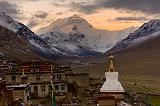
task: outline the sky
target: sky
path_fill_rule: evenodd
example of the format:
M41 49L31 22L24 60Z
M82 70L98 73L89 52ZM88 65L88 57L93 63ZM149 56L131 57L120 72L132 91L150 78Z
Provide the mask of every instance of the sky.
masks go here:
M0 11L5 13L9 15L14 19L23 23L33 30L34 31L38 30L39 28L44 27L50 24L56 20L60 18L64 18L69 17L75 14L77 14L88 21L90 24L97 28L101 29L112 30L110 31L124 29L130 27L138 27L142 25L144 23L149 21L150 20L155 19L159 19L160 17L160 0L107 0L0 0Z

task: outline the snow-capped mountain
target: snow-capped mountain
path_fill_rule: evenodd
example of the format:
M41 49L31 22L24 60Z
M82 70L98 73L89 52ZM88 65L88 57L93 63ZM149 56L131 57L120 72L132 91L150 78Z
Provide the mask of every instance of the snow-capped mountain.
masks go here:
M121 41L118 42L113 48L113 49L117 51L120 50L128 48L133 46L140 45L138 44L142 43L147 40L153 39L158 36L160 35L160 20L153 20L149 21L150 22L144 24L137 30L133 33L129 34L128 37L127 37Z
M91 49L88 43L88 40L87 40L85 35L81 33L74 27L73 28L72 32L68 33L69 34L65 33L64 33L60 31L53 31L48 34L40 36L46 41L50 43L48 44L55 46L61 50L64 56L65 55L72 55L72 56L74 55L81 56L94 55L99 54L99 53Z
M37 32L37 33L42 35L42 38L46 40L51 44L55 46L55 45L59 48L65 50L63 49L67 50L64 52L72 52L72 53L76 52L76 53L81 51L85 49L86 50L94 52L104 52L111 48L117 41L124 38L130 33L134 31L134 28L130 28L125 30L117 31L110 31L97 29L95 28L91 25L84 19L77 15L73 15L73 16L67 18L61 19L59 19L48 26L40 29Z
M17 57L21 58L18 54L25 54L29 56L30 54L34 54L35 57L40 57L45 58L56 57L56 55L60 55L61 53L60 51L52 46L52 48L42 39L33 33L29 28L22 24L16 21L15 21L9 16L4 13L0 13L0 26L1 46L0 50L1 54L9 55L11 56L13 52L14 54L15 52L14 56ZM11 52L7 52L10 51L12 51L12 53ZM17 56L15 56L16 54L17 53ZM28 52L29 50L30 52L30 53ZM18 52L19 50L19 53Z

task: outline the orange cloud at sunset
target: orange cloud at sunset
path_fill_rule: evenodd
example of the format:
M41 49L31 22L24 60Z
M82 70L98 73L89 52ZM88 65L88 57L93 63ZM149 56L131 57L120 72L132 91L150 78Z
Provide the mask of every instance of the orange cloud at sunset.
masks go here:
M60 18L64 18L69 17L75 14L78 14L85 19L92 25L97 28L101 29L112 30L119 30L130 27L134 26L137 27L141 25L145 22L155 18L154 15L158 13L157 8L154 7L154 2L149 5L151 6L147 9L140 4L133 6L130 4L129 0L122 1L121 0L121 4L117 4L117 2L120 2L120 0L100 0L102 1L94 0L87 1L85 0L22 0L24 1L16 0L12 0L3 1L5 0L0 0L1 4L10 4L13 6L9 8L18 12L15 12L16 16L20 16L20 18L15 19L25 24L29 27L34 31L35 31L42 27L46 26L51 23ZM146 0L143 0L139 3L145 3ZM132 4L136 4L138 1L136 2L132 1ZM5 12L10 15L9 10ZM12 6L8 5L8 8ZM11 14L12 17L15 14ZM37 17L39 16L44 16L42 17Z

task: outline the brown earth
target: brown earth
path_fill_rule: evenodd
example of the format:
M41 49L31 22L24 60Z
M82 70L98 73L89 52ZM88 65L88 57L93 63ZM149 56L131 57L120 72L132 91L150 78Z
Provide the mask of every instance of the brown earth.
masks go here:
M43 59L37 55L31 50L31 46L29 42L30 41L28 41L24 38L20 37L16 34L14 32L10 31L7 29L1 26L0 27L0 51L5 55L3 58L3 56L0 58L5 59L8 57L10 58L8 59L17 60L38 60Z

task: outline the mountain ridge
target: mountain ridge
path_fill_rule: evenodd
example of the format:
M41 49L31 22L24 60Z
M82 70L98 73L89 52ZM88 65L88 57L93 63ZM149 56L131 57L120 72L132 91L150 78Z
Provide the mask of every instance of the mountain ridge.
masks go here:
M121 41L117 42L117 44L112 48L113 52L114 50L117 51L122 49L122 50L126 48L130 48L131 45L131 47L134 46L133 43L137 45L139 44L137 43L142 43L150 39L154 39L152 38L159 36L160 32L159 33L160 29L160 20L152 20L144 24L138 29L134 32L129 34L126 38Z
M50 45L42 39L36 35L27 27L23 24L13 20L11 17L2 12L1 14L0 12L0 20L1 32L0 36L2 37L1 42L2 43L4 43L5 42L7 47L9 48L8 51L12 51L12 52L7 52L6 53L6 48L3 47L3 45L1 45L1 54L10 55L11 59L12 57L12 53L13 52L13 57L16 57L17 59L21 58L22 59L27 59L27 57L23 58L24 56L20 54L28 54L28 56L30 56L27 52L27 50L29 50L32 58L34 59L34 57L35 56L36 59L41 59L50 58L52 59L58 57L59 53L56 51L50 49ZM12 40L8 41L7 42L7 37L8 39L12 38ZM18 58L18 54L21 55ZM26 47L26 51L24 48ZM19 50L19 54L18 52L18 48ZM33 57L32 54L34 54L34 55ZM24 44L25 46L23 46ZM14 52L15 50L15 54ZM23 57L20 57L21 56Z

